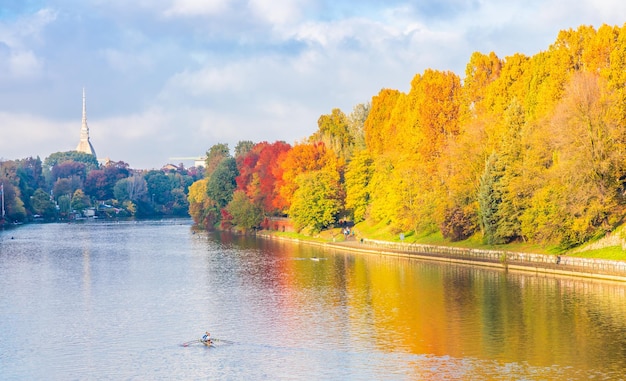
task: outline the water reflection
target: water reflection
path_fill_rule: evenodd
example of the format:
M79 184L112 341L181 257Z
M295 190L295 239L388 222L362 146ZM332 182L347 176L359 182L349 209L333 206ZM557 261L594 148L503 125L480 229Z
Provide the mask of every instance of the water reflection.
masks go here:
M296 332L305 338L313 323L325 327L327 338L337 347L360 351L378 351L493 362L490 372L520 372L532 374L541 369L549 374L570 375L591 374L620 375L626 364L626 291L624 284L580 279L561 278L472 267L415 261L405 259L327 251L313 247L273 241L260 241L249 268L241 273L247 281L258 282L258 286L267 292L269 305L286 336L286 342ZM471 369L471 374L483 372L483 365ZM324 257L325 262L305 260L313 257ZM232 243L246 248L251 243Z
M189 222L171 221L137 223L27 226L12 232L13 241L0 231L0 348L0 373L3 379L207 379L319 379L330 380L497 379L541 379L620 378L626 366L626 288L625 284L554 277L372 255L355 254L306 245L218 233L193 232ZM195 338L205 330L236 343L208 350L203 347L180 348L179 343Z

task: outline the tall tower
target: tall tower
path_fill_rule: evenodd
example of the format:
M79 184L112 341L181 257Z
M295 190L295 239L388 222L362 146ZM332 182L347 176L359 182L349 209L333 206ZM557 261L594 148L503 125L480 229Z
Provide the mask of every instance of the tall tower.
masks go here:
M89 129L87 124L86 109L86 103L85 90L83 87L83 95L82 124L80 134L80 140L78 145L75 151L91 154L95 157L97 157L94 149L90 141L89 134Z

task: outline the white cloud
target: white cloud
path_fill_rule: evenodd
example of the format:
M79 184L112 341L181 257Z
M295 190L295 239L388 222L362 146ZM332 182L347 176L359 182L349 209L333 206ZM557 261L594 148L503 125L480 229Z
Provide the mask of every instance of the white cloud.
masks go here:
M32 51L14 51L9 58L9 75L15 79L35 79L41 75L43 64L35 55Z
M226 11L231 2L230 0L173 0L171 6L163 12L167 16L198 16L215 15Z
M0 22L0 47L6 48L0 51L0 79L7 82L18 82L24 80L35 80L43 75L44 64L45 60L37 54L34 47L39 47L42 43L42 36L47 25L55 21L57 17L57 13L50 9L42 9L32 15L16 19L11 22Z
M309 1L281 0L249 0L248 5L253 14L259 19L269 23L277 25L290 24L294 24L300 21L302 13L301 7Z
M48 8L44 8L31 15L21 17L10 22L0 22L0 41L13 49L23 49L24 46L32 42L39 42L46 27L57 19L57 12Z
M127 72L131 72L135 70L144 70L153 66L152 58L141 52L127 52L115 49L108 48L100 51L100 55L105 59L109 66L118 71Z
M518 51L530 55L548 48L561 29L576 28L582 24L624 24L626 8L621 1L512 0L503 2L497 0L401 2L363 1L357 5L348 1L294 0L134 0L90 0L78 3L62 0L49 0L50 8L0 24L0 122L3 126L2 155L20 157L75 148L81 119L75 96L84 83L104 100L90 97L90 112L99 119L89 119L93 143L98 154L127 162L136 167L159 167L171 156L192 156L204 153L213 143L226 142L233 148L238 140L283 140L292 143L314 133L318 117L337 107L349 113L357 103L369 101L383 87L408 91L412 77L426 69L451 70L462 76L472 51L495 52L500 58ZM53 145L48 152L41 152L38 143ZM5 125L18 130L4 133ZM10 147L4 140L5 136L13 139Z
M208 66L202 69L195 71L186 70L171 77L162 92L160 97L165 99L177 96L182 92L196 97L210 94L239 92L244 90L244 82L248 76L249 67L244 63L233 63L229 65L220 67L214 67Z
M79 139L79 126L75 129L76 133L72 133L72 123L60 122L24 114L19 114L7 112L0 112L0 124L2 127L2 137L0 140L0 159L21 159L30 156L40 156L42 160L50 154L55 152L75 149ZM29 147L26 151L23 147L25 144Z

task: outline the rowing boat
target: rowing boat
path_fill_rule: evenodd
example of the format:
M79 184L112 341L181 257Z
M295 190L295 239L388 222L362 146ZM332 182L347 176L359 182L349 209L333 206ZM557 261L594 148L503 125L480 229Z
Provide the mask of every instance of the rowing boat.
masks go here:
M217 347L216 342L222 344L235 344L235 342L227 340L225 340L217 338L212 338L207 340L201 339L192 340L181 344L181 346L186 347L196 343L200 343L207 347Z
M215 347L214 342L211 340L203 341L201 340L200 342L207 347Z

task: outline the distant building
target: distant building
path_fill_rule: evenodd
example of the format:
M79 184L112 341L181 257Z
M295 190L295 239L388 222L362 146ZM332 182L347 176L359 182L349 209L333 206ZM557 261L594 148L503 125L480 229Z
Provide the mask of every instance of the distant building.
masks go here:
M201 167L205 167L206 163L206 156L204 157L200 157L195 159L194 161L194 165L196 168Z
M86 105L85 90L83 87L83 101L82 120L82 124L80 134L80 140L78 145L75 151L91 154L97 158L96 153L90 141L89 134L89 129L87 124L86 109Z
M177 166L173 164L165 164L161 169L162 171L169 172L173 171L177 172L178 171L182 171L184 168L182 164L179 166Z

